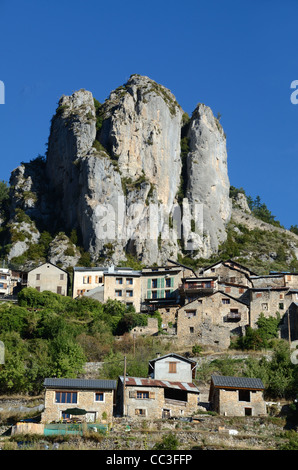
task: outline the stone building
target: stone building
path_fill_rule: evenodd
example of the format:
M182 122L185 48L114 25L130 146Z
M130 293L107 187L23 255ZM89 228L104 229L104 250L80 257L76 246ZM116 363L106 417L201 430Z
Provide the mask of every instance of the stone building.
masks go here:
M225 261L220 261L214 264L201 269L200 274L199 272L198 277L217 276L219 282L226 283L230 283L240 285L244 287L251 287L252 283L250 277L256 275L246 267L232 260L227 260Z
M70 379L46 378L44 382L45 392L45 408L42 414L41 423L47 423L56 422L62 420L67 420L73 417L67 411L67 409L78 408L85 410L87 412L83 417L88 422L99 422L105 416L107 420L111 420L114 410L115 399L116 381L112 380L94 380Z
M264 386L260 378L218 376L212 376L209 393L210 408L220 414L227 416L261 416L266 415L266 404L263 396Z
M198 298L180 308L177 313L177 333L178 339L184 343L205 345L210 346L216 346L224 349L230 346L230 336L244 334L245 328L249 323L249 306L245 303L221 291L218 291L210 295Z
M68 272L56 266L49 262L46 262L37 267L30 270L27 274L27 286L34 288L40 292L45 291L49 291L66 296L68 295L68 291L69 277Z
M123 376L118 378L117 393L117 414L137 419L141 417L149 419L157 419L175 417L186 417L190 416L197 410L198 402L199 390L193 383L179 382L173 382L166 380L160 380L148 378L144 378L126 377L125 384Z
M132 418L145 417L152 419L156 419L172 417L183 417L191 416L197 409L198 404L199 390L192 382L195 377L196 362L188 359L176 354L172 353L164 356L159 356L149 362L148 371L149 378L126 377L125 383L123 377L119 377L117 389L117 413L128 416Z

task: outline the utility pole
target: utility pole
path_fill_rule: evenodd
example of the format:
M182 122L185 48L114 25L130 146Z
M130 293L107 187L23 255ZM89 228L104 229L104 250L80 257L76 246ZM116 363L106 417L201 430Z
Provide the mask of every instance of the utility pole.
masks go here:
M124 356L124 372L123 389L123 416L125 416L126 398L126 356Z

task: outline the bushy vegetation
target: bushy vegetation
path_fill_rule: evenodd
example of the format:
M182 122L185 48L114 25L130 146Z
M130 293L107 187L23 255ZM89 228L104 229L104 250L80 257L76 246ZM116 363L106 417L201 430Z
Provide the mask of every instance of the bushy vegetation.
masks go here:
M119 301L109 300L104 304L86 297L74 299L49 292L39 292L32 288L25 288L19 293L18 304L3 303L0 307L0 339L5 345L5 363L0 368L0 393L27 393L36 394L42 390L42 384L45 377L77 377L81 372L86 361L102 361L106 356L110 358L121 354L121 347L115 339L116 335L122 335L131 330L134 326L147 324L147 316L136 313L132 307L128 307Z

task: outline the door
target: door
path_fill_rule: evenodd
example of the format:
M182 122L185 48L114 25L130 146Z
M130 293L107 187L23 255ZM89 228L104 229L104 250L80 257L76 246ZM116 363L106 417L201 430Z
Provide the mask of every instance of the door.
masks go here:
M86 418L86 422L92 423L90 422L95 422L96 418L96 412L89 412L85 414Z

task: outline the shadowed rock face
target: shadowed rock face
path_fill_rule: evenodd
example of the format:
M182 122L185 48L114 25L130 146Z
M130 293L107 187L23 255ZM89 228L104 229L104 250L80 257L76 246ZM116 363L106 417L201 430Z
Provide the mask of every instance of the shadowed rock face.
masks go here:
M195 242L192 248L198 256L209 256L217 250L218 246L226 237L225 226L231 215L227 166L226 139L221 127L208 107L199 104L184 129L188 143L188 152L183 163L181 157L181 135L183 111L170 91L147 77L132 75L126 84L113 91L102 106L94 101L92 93L82 90L61 98L55 115L52 120L45 165L33 171L29 164L23 164L12 173L12 179L19 192L12 195L11 214L13 219L16 207L22 207L33 219L41 220L47 225L68 231L76 228L82 236L84 248L90 252L94 260L107 255L108 246L109 260L115 263L125 258L125 251L130 252L146 264L163 263L169 257L176 258L189 241ZM203 232L193 231L197 205L203 209ZM37 186L38 193L26 207L24 186L27 194ZM182 243L177 241L180 237L180 229L175 222L175 214L183 216ZM181 190L182 186L184 190L184 204L182 205Z

